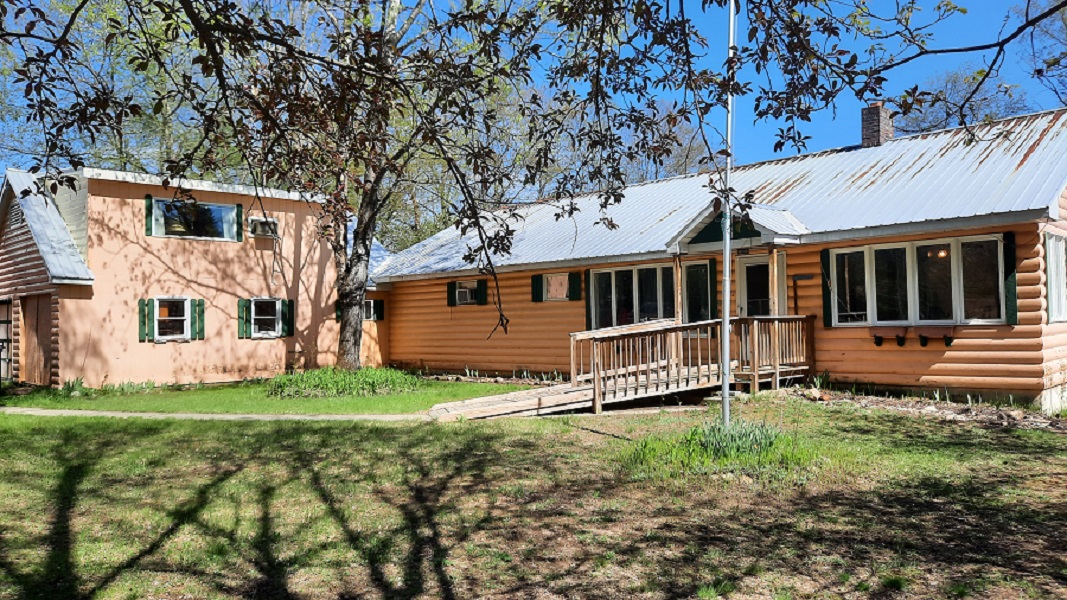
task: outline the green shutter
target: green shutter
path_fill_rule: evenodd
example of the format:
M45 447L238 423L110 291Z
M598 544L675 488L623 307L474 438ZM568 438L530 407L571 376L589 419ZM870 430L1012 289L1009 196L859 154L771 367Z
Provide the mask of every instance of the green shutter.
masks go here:
M337 321L341 321L342 315L342 311L339 302L335 301L335 318Z
M453 281L447 283L447 305L454 308L457 304L457 283Z
M155 299L148 299L146 302L146 341L153 342L155 338Z
M537 274L531 276L531 298L532 302L544 302L544 275Z
M193 340L198 339L198 334L199 324L198 326L199 317L198 308L196 299L191 299L188 301L189 307L189 324L188 339Z
M238 242L242 242L244 237L243 204L236 204L236 239Z
M713 258L708 260L709 265L710 307L709 315L711 319L715 319L719 318L719 310L720 304L718 300L718 282L717 259Z
M205 299L199 299L193 301L197 307L195 312L197 320L197 326L195 332L195 339L201 340L205 339Z
M1016 254L1015 233L1006 231L1003 236L1004 287L1005 301L1005 315L1006 323L1010 325L1018 325L1018 318L1017 276L1016 269Z
M147 312L146 305L147 301L144 299L138 299L138 332L139 342L146 342L147 336Z
M292 300L282 300L283 328L283 337L292 337L295 333L295 302Z
M823 304L823 327L832 327L832 303L831 276L830 253L830 249L824 249L820 252Z
M572 272L568 274L568 301L578 301L582 300L582 277L580 272Z
M145 195L145 235L151 237L153 234L154 208L154 198L150 195Z
M246 299L238 299L238 339L247 339L249 337L249 323L250 301Z
M384 300L380 299L372 300L374 320L380 321L385 319L385 313Z
M593 329L592 314L592 279L591 270L586 269L585 272L585 288L586 286L585 303L586 329L588 331Z
M482 279L477 281L477 305L488 305L488 280Z

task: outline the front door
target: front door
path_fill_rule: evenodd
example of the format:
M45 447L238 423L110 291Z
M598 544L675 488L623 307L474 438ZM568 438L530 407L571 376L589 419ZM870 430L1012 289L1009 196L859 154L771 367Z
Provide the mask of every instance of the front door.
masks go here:
M51 375L51 296L46 294L21 297L20 302L19 360L19 379L26 383L45 386L50 385Z
M770 300L769 265L765 262L761 263L744 265L745 273L744 278L746 283L743 295L744 299L741 309L742 316L769 316L771 312Z
M785 264L784 253L779 252L778 272L776 285L771 285L770 278L769 255L738 257L738 291L737 295L739 316L747 317L768 316L774 314L772 310L771 293L777 293L778 314L787 314L786 307Z

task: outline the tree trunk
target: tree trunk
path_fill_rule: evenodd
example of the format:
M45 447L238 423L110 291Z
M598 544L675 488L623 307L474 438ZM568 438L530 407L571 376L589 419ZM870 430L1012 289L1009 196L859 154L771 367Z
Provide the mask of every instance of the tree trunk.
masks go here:
M358 220L353 233L353 244L342 268L338 270L337 290L338 306L340 310L340 331L337 364L339 368L354 370L361 368L361 350L364 316L363 312L369 271L369 263L376 215L370 205L374 203L363 201L358 214Z

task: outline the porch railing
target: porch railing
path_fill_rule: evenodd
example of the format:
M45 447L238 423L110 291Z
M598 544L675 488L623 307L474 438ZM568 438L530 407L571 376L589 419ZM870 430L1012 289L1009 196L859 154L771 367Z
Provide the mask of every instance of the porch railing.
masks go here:
M713 386L721 383L721 350L722 320L716 320L679 324L672 320L657 320L634 325L571 333L571 382L573 386L593 385L593 410L599 412L603 402L648 396ZM814 366L814 316L779 316L775 317L740 317L731 320L731 363L734 382L746 383L754 393L765 382L776 389L783 378L809 374Z

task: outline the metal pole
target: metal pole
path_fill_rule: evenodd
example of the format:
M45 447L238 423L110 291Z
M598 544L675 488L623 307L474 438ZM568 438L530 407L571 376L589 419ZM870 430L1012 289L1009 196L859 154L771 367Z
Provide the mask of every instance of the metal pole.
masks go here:
M729 426L731 421L730 390L731 370L730 352L731 332L731 277L732 257L731 246L732 224L732 208L728 190L730 190L733 159L734 98L732 93L727 95L726 153L723 188L726 193L722 199L721 207L723 236L722 335L721 372L722 378L722 416L724 425ZM736 20L736 7L735 0L729 0L729 26L728 73L732 72L735 55Z

